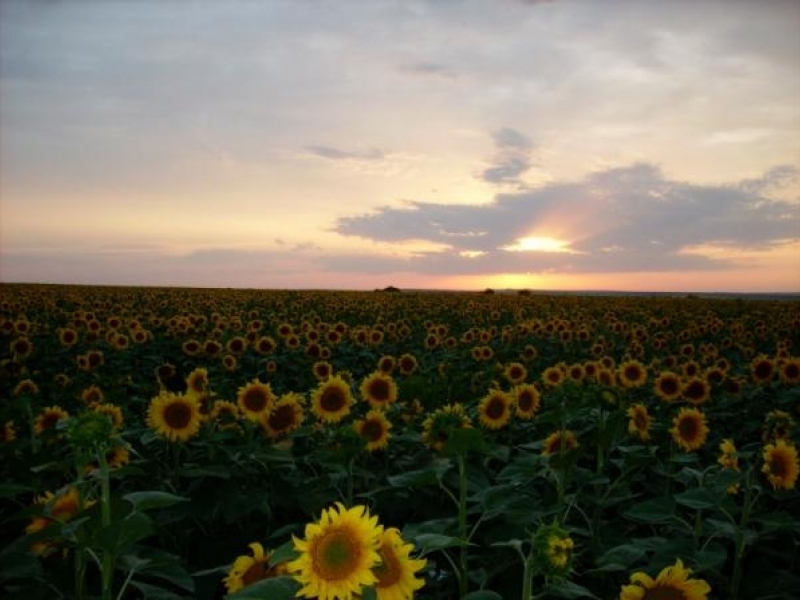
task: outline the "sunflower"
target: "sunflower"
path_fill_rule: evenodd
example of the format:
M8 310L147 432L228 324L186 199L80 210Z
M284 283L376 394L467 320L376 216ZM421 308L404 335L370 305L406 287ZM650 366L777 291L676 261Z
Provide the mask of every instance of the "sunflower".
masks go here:
M675 373L671 371L661 371L657 377L654 384L654 392L657 397L666 402L673 402L679 399L682 393L682 383L680 377Z
M682 394L684 399L694 405L698 405L707 402L710 396L710 385L707 379L703 377L694 377L682 383Z
M567 451L575 449L579 447L576 436L572 431L566 430L562 433L560 430L553 433L546 438L543 445L542 454L545 455L551 455L562 451Z
M303 398L300 394L294 392L290 392L281 396L274 405L268 415L262 417L260 423L266 434L272 439L278 439L297 429L301 426L304 419Z
M101 388L95 385L89 387L84 389L81 394L81 400L90 406L104 402L105 398L105 395Z
M401 355L398 359L398 365L401 375L411 375L417 368L418 363L416 358L414 355L407 353Z
M678 446L687 452L699 449L705 444L709 429L706 424L705 415L699 410L692 408L681 408L678 414L673 420L673 428L669 430L673 439Z
M335 506L323 511L319 522L306 524L303 540L293 536L294 549L301 555L287 564L288 570L303 587L297 592L297 596L322 600L352 600L360 596L363 587L375 585L379 580L373 569L382 562L380 556L382 527L375 516L370 516L367 508L361 504L348 509L338 501Z
M360 392L363 399L367 400L372 408L381 409L385 409L397 400L398 392L397 384L390 375L379 370L372 373L363 380L360 387Z
M122 411L120 407L112 403L104 403L102 404L96 404L92 407L95 412L108 416L112 424L115 429L121 429L124 422L124 419Z
M587 373L585 369L583 364L576 363L569 366L567 370L567 378L571 381L576 383L580 383L584 381L587 377Z
M495 430L500 429L506 426L510 420L511 414L512 396L507 392L497 389L493 389L480 402L478 407L480 424L486 428Z
M718 458L718 462L723 468L730 469L739 470L739 466L736 446L731 439L723 439L719 446L720 450L720 457Z
M413 559L409 556L414 547L403 540L398 530L394 528L388 528L381 533L379 553L381 561L373 570L377 580L375 587L378 600L407 600L414 597L414 592L424 586L424 580L416 577L416 573L424 568L428 562L424 559Z
M750 367L751 379L757 384L763 385L768 383L772 380L776 370L774 361L764 355L760 355L751 362Z
M323 381L329 377L333 372L333 367L329 362L325 361L318 361L313 364L312 369L313 374L318 381Z
M202 395L206 393L209 387L209 378L207 369L203 368L195 368L186 378L186 382L187 390L194 392L197 394Z
M626 412L630 419L628 427L628 431L632 436L637 437L642 441L646 441L650 440L650 430L652 423L652 417L649 415L647 407L640 403L637 403L630 406Z
M257 379L253 379L251 382L239 388L237 398L237 403L244 417L253 422L258 422L267 416L270 412L275 404L276 398L269 383L266 384L262 383Z
M637 572L631 575L630 579L631 583L623 586L618 600L706 600L711 588L705 580L690 578L691 570L684 567L681 559L677 559L675 564L662 569L655 580L643 572Z
M194 356L198 355L201 351L203 347L200 342L196 340L191 339L186 341L182 345L182 349L185 355L190 356Z
M781 380L784 384L796 386L796 385L800 384L800 358L795 357L785 360L779 367L779 375Z
M222 364L224 369L229 372L232 372L236 370L238 366L237 360L235 356L231 354L226 354L222 356Z
M453 403L437 409L424 420L422 438L423 442L435 450L441 451L455 430L464 428L468 428L472 426L470 418L465 413L463 405L459 403Z
M228 592L232 593L240 590L255 582L266 579L283 575L287 573L286 563L281 563L274 565L270 565L271 551L265 551L261 543L255 542L248 545L254 556L243 555L236 558L228 574L223 580Z
M528 420L532 419L534 415L540 406L540 394L538 388L533 384L522 384L514 387L511 391L514 401L515 414L519 419Z
M378 370L386 374L391 374L397 365L397 361L394 356L388 355L384 355L379 359L378 364Z
M33 380L29 379L25 379L18 382L13 391L14 396L27 395L31 395L39 393L39 387Z
M775 443L771 443L765 446L763 452L764 464L762 469L774 489L782 488L790 490L795 487L800 471L800 464L796 447L782 439L778 439Z
M390 435L389 431L392 426L391 422L387 419L383 411L375 409L371 409L366 415L364 419L359 419L354 422L354 429L360 436L366 440L366 450L371 452L387 448Z
M235 336L228 340L225 346L227 352L235 356L239 356L244 353L247 349L248 344L246 338L239 336Z
M71 347L76 344L78 340L78 336L77 332L73 329L69 328L63 328L59 330L59 341L62 346L66 348Z
M223 347L218 341L214 340L206 340L203 345L203 351L208 357L215 358L222 352Z
M353 400L351 389L349 385L341 376L334 375L319 384L312 396L312 411L319 420L329 423L336 423L342 420L350 411Z
M622 386L627 389L640 387L645 384L647 377L647 372L644 366L639 362L635 360L630 360L621 364L618 369L618 378Z
M23 360L29 357L33 350L33 345L27 337L21 337L10 343L9 347L12 354L16 360Z
M34 432L37 434L42 434L46 431L54 430L59 421L69 418L69 413L58 406L51 406L43 409L37 416L34 422Z
M762 428L762 441L766 443L772 441L780 439L788 440L795 427L796 423L789 413L777 409L769 412L766 416L764 424Z
M555 577L565 577L572 568L574 543L568 532L556 524L542 526L534 536L533 543L535 552L539 563L546 576Z
M239 428L239 421L241 414L238 405L232 402L224 400L215 400L209 414L209 420L213 422L216 428L220 430L235 430Z
M504 373L505 377L511 385L517 385L523 383L529 374L527 370L521 363L513 362L505 366Z
M5 422L2 428L0 428L0 444L4 444L12 442L16 439L16 432L13 419Z
M171 441L177 441L184 442L198 434L202 419L199 400L196 396L179 394L163 391L157 396L152 399L148 408L147 425L159 435Z
M545 369L542 375L544 383L548 387L557 387L564 381L565 375L559 366L552 366Z

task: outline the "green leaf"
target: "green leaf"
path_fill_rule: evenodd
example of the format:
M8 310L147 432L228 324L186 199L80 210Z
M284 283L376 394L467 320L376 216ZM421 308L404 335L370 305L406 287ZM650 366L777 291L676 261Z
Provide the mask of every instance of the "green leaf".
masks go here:
M633 543L616 546L609 550L598 559L597 563L603 567L603 570L628 570L631 565L635 563L646 555L646 549L640 545ZM608 568L613 566L613 569Z
M587 589L577 584L570 581L564 581L549 585L544 589L549 593L561 598L571 599L580 598L592 598L598 600L600 599Z
M275 549L270 555L269 564L272 566L295 559L299 556L296 550L295 552L293 541L290 540Z
M122 497L132 503L135 510L142 511L157 508L162 508L170 506L180 502L188 501L189 499L166 492L158 491L144 491L140 492L133 492Z
M451 435L446 442L443 450L445 454L452 455L466 454L471 451L481 453L486 453L486 446L482 431L477 428L460 428L452 431Z
M696 510L702 510L716 507L719 504L718 497L705 488L698 488L674 495L675 500L680 504Z
M286 576L271 578L262 580L249 585L237 592L225 596L226 600L290 600L295 598L296 592L300 589L300 585L293 578Z
M107 527L100 529L96 534L96 543L106 550L116 554L122 549L134 543L151 535L156 532L149 517L142 513L132 513L121 520L114 521Z
M36 489L25 485L7 483L5 484L0 484L0 498L8 498L17 496L22 494L34 492Z
M460 538L441 534L429 533L422 533L412 538L416 546L423 555L436 550L440 550L451 547L462 546L463 542Z
M625 517L636 521L645 523L662 524L672 522L675 505L673 500L669 498L654 498L639 503L624 513Z

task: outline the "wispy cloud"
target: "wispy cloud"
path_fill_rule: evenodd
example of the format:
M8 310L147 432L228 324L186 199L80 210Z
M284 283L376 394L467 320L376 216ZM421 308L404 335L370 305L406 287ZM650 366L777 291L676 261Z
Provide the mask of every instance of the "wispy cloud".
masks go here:
M320 157L332 160L379 160L385 157L384 152L376 148L371 148L364 150L349 151L327 146L309 146L305 149L312 154Z
M481 177L484 181L495 184L519 184L521 175L531 167L531 150L533 145L530 139L519 131L509 127L504 127L493 134L496 149L496 153L492 160L493 165L482 172Z

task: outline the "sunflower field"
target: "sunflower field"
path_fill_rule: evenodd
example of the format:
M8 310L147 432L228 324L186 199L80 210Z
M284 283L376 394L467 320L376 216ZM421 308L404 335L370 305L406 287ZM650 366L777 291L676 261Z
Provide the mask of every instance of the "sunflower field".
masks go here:
M653 296L597 296L483 293L274 291L58 286L4 283L0 288L0 596L27 599L317 598L328 600L619 598L623 600L787 599L800 597L800 459L800 303L795 301Z

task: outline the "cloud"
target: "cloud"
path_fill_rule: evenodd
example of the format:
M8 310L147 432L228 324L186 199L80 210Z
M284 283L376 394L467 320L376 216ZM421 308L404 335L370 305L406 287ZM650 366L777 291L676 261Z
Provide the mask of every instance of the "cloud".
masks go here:
M448 250L423 252L404 258L337 256L327 261L330 268L359 268L370 271L406 269L439 275L545 271L584 273L635 271L716 270L741 266L741 251L764 251L800 238L800 212L796 203L764 197L747 181L721 185L701 185L668 179L655 165L642 163L593 173L579 181L553 183L534 189L497 195L492 204L470 205L410 202L400 207L384 207L373 213L339 219L334 230L345 236L357 236L379 243L398 243L414 239L444 245ZM781 168L770 171L760 179L773 185L787 181L792 170ZM513 136L503 134L495 137L513 141Z
M406 64L401 66L401 71L407 73L414 75L430 76L450 80L455 80L458 76L451 68L443 64L433 62L423 61L414 63Z
M314 155L331 160L379 160L385 157L384 153L380 150L376 148L371 148L361 151L347 151L332 147L326 146L309 146L305 149Z
M518 131L507 126L493 133L496 150L492 166L484 170L481 174L481 179L487 182L495 184L520 184L519 177L530 168L532 143L528 137Z

